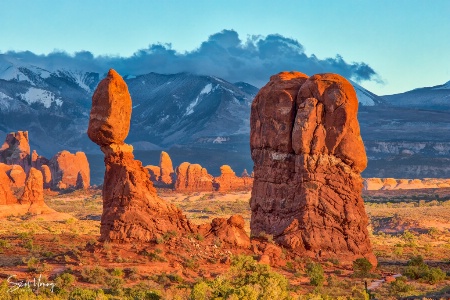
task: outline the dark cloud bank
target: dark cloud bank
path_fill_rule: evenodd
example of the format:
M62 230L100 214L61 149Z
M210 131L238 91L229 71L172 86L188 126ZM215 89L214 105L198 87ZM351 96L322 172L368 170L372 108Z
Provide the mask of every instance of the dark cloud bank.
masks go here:
M104 73L110 68L114 68L124 75L138 75L152 72L161 73L170 73L189 72L198 74L211 75L223 78L231 82L244 81L260 87L266 83L270 76L281 71L296 70L310 75L315 73L328 72L338 73L345 77L356 81L371 80L378 80L378 75L370 66L363 62L357 62L348 63L338 54L335 58L319 59L314 55L307 56L304 51L304 47L296 40L276 34L265 36L252 36L244 40L240 39L237 32L230 30L225 30L212 35L196 49L190 52L180 53L173 50L169 44L152 44L146 49L139 50L130 57L93 56L89 51L76 52L73 56L63 52L54 52L47 55L36 55L31 52L5 52L5 56L52 71L63 66L67 69L79 69Z

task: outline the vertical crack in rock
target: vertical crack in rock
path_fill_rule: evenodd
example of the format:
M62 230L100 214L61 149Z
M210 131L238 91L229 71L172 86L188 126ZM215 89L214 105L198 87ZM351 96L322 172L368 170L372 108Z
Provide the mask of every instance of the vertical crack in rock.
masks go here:
M272 234L277 242L302 254L312 256L337 257L344 261L350 262L359 257L366 257L376 266L376 259L373 254L367 229L368 221L361 195L363 183L360 173L366 168L367 160L357 118L358 101L352 85L344 78L335 74L318 74L310 77L298 72L283 72L271 77L269 82L260 91L252 103L250 141L252 158L254 162L254 181L251 200L251 234L256 237L262 233ZM292 114L286 113L289 109L294 110ZM292 131L283 129L292 127ZM292 95L289 100L286 94Z

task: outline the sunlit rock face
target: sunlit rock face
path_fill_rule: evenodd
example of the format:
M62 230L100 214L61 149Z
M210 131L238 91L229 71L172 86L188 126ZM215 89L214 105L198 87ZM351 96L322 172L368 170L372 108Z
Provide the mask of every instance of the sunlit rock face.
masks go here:
M363 183L360 173L366 168L367 160L357 118L358 102L352 85L344 78L335 74L318 74L310 77L298 72L283 72L271 77L269 82L260 91L252 103L250 140L252 158L254 162L254 181L251 200L251 235L257 236L263 233L273 235L275 241L298 252L311 256L338 257L342 260L350 261L358 257L366 257L373 263L377 263L372 251L367 229L368 221L361 195Z

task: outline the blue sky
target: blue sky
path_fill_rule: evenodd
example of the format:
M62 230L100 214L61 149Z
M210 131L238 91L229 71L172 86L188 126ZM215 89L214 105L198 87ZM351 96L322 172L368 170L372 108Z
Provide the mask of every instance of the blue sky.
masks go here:
M357 68L366 65L375 72L361 82L363 86L379 95L397 93L418 87L438 85L450 81L450 1L445 0L423 1L382 0L372 1L359 0L337 1L284 1L184 0L176 1L98 0L94 1L78 0L74 1L52 0L0 0L0 52L28 50L37 54L47 54L57 50L72 54L83 50L90 51L94 56L103 55L130 57L141 49L151 49L151 44L164 43L165 54L175 50L175 55L194 54L205 41L211 41L211 36L227 29L228 35L222 35L221 43L228 38L231 43L236 42L234 32L239 35L237 42L243 43L232 49L243 47L259 35L266 43L268 35L278 35L279 41L299 45L300 54L306 54L309 63L316 59L321 66L320 71L338 63L344 65L344 70L354 75ZM299 59L298 56L288 56L285 60L271 59L280 63L279 68L289 69L289 59ZM230 70L223 69L218 75L229 74ZM301 67L306 65L292 62L292 66ZM230 80L234 80L237 74L231 74ZM330 71L336 71L338 67L330 67ZM155 71L164 71L160 65ZM223 62L229 64L233 57ZM285 55L279 51L273 55ZM210 52L200 51L204 56ZM343 60L335 59L338 54ZM166 71L177 70L172 67ZM210 70L205 67L199 71Z

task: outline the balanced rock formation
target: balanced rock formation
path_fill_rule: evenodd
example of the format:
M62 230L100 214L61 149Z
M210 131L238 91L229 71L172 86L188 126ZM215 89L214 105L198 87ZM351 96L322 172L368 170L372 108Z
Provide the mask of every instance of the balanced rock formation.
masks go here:
M129 131L132 106L131 100L126 83L119 74L111 69L106 78L100 82L92 98L92 106L88 131L88 135L91 140L100 146L105 158L106 169L103 187L103 212L101 220L101 240L106 240L126 242L134 240L147 241L155 240L166 232L173 230L184 233L193 232L191 225L182 213L176 206L167 203L158 197L151 181L141 162L134 159L132 146L123 143Z
M250 138L252 158L254 162L254 181L251 200L251 234L255 236L267 234L273 235L276 242L299 253L310 256L336 257L343 261L350 262L359 257L366 257L375 265L377 260L373 254L367 230L368 220L361 195L363 181L360 174L368 164L357 118L358 101L353 87L347 80L337 74L320 74L309 77L299 72L283 72L271 77L269 83L261 89L253 101L251 111L251 129Z
M220 192L224 192L240 190L247 190L252 188L253 182L253 178L246 176L240 177L236 176L234 172L229 165L224 165L220 167L221 174L219 177L215 177L213 184L216 190Z
M213 181L214 177L208 173L206 168L201 167L201 165L197 164L191 164L188 162L184 162L178 166L176 170L176 175L175 190L182 192L195 192L206 191L210 192L214 190L213 185Z
M0 163L5 163L9 165L20 165L26 172L29 170L31 161L30 152L29 140L28 135L28 131L18 131L7 134L4 144L0 147Z
M78 152L74 154L64 150L56 154L49 162L49 167L51 171L52 188L57 189L61 189L74 188L78 189L82 188L85 189L89 187L90 183L90 172L88 160L84 152ZM48 176L46 176L46 181L48 181Z

